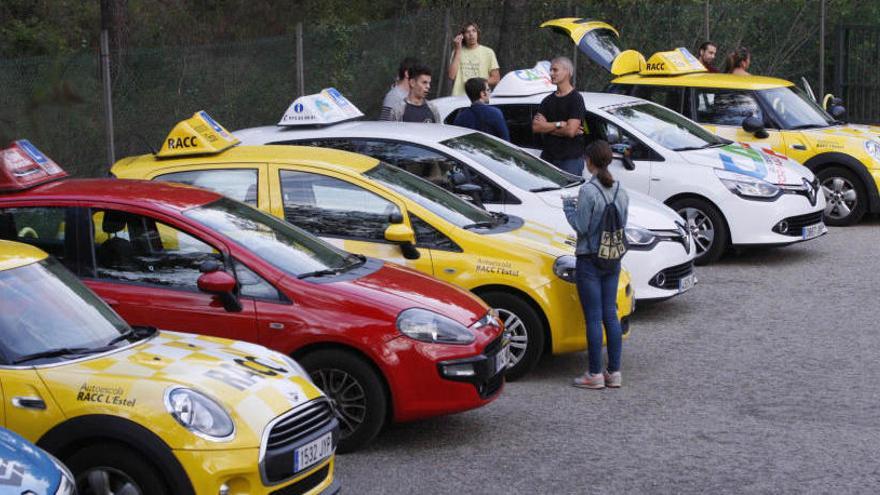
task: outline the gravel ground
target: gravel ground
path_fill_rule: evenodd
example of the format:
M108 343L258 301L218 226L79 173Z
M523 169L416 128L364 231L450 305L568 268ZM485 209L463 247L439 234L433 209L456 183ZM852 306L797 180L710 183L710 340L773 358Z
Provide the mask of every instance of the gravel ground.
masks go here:
M572 388L568 382L585 367L585 353L546 358L525 380L509 384L498 400L484 408L457 415L389 427L368 450L338 457L337 474L346 493L507 493L880 493L880 327L876 313L880 299L880 219L870 219L853 228L834 228L823 238L785 248L749 251L730 255L715 265L698 269L699 284L693 291L663 303L638 307L631 337L624 345L624 388L617 390L590 391Z

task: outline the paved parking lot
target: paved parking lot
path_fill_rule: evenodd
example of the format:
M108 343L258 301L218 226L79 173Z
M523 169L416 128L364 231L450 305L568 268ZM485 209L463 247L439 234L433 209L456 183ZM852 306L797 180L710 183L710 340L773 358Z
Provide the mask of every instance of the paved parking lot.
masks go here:
M880 489L880 340L880 219L871 219L854 228L834 229L821 239L785 248L741 253L698 271L700 283L694 291L664 303L638 308L632 337L624 346L624 389L593 391L571 388L568 382L586 366L584 353L544 359L536 372L520 382L510 383L498 401L477 411L389 428L369 450L338 457L337 472L347 493L829 493L877 493Z

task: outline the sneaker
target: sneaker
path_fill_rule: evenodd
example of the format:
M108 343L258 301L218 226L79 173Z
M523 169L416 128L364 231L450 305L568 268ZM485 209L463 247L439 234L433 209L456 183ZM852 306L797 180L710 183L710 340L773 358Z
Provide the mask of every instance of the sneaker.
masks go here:
M590 389L601 389L605 388L605 377L601 374L596 374L586 373L578 377L573 380L572 385L576 387Z
M610 374L607 370L603 373L605 385L610 388L620 388L622 385L622 374L619 370Z

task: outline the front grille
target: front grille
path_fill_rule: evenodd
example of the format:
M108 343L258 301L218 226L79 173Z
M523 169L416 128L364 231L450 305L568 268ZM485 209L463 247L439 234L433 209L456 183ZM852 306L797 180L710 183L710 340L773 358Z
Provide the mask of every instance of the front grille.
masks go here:
M497 393L501 388L504 382L504 373L502 372L489 379L488 381L477 386L480 398L485 399Z
M326 430L330 425L336 421L331 405L326 399L320 398L309 402L299 407L275 422L270 431L265 442L265 454L262 465L265 481L269 483L277 483L288 479L296 474L293 470L294 462L294 450L306 441L314 440L318 432Z
M271 495L300 495L304 494L318 486L328 478L330 466L328 463L327 465L299 481L278 490L271 492Z
M693 273L694 269L693 261L688 262L668 268L661 271L651 278L649 285L662 289L669 290L678 290L680 280Z
M773 231L785 235L799 237L802 235L802 228L807 226L816 224L822 222L823 218L823 211L818 211L813 213L795 216L787 218L781 221L774 226Z

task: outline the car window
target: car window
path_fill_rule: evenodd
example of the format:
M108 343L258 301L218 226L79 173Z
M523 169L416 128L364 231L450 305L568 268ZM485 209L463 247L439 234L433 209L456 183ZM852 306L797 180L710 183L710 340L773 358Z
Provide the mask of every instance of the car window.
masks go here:
M330 148L352 152L358 152L358 145L351 140L344 138L315 138L311 139L289 140L279 142L269 143L270 144L294 145L303 146L308 146Z
M704 148L717 145L727 144L727 141L709 132L701 126L685 118L680 114L661 106L644 102L631 104L616 105L603 109L608 113L626 124L631 128L662 146L668 149L676 151Z
M503 115L509 131L511 143L522 147L536 149L543 149L543 135L532 133L532 120L537 109L537 105L533 104L501 104L499 105L493 105L501 111Z
M803 90L797 87L779 87L759 91L756 93L763 101L768 108L772 108L775 117L783 129L791 129L820 128L834 124L834 119L829 115L811 99L807 95Z
M212 260L221 262L222 258L217 250L191 235L149 217L116 210L92 210L92 221L94 232L95 277L99 279L145 284L172 289L198 291L197 280L201 273L200 268L205 261Z
M632 94L633 96L648 100L679 113L684 113L683 102L683 97L684 89L677 87L654 86L644 85L636 86Z
M416 236L416 247L457 252L462 252L461 248L453 241L448 237L414 214L410 214L410 220Z
M270 283L236 259L234 263L235 272L240 288L240 295L244 297L251 297L261 299L276 301L283 300L283 298L277 289Z
M36 246L59 260L71 270L76 271L74 264L75 245L73 243L75 224L73 208L51 207L20 207L0 210L0 239L20 242Z
M390 219L393 214L400 214L399 208L391 202L361 187L339 179L318 174L287 170L280 170L281 189L285 218L289 222L317 235L385 242L385 231L390 224Z
M154 180L180 183L212 190L229 197L256 206L258 198L258 169L214 169L212 170L200 170L177 172L160 175L154 178Z
M616 124L605 119L601 119L601 126L605 136L606 141L611 144L613 149L619 149L614 145L624 145L629 148L631 154L630 156L632 160L653 161L662 161L664 159L628 132L622 129Z
M697 122L704 123L722 125L740 126L745 118L753 116L764 122L764 116L760 106L754 96L749 91L708 89L694 88L694 95L696 100Z

